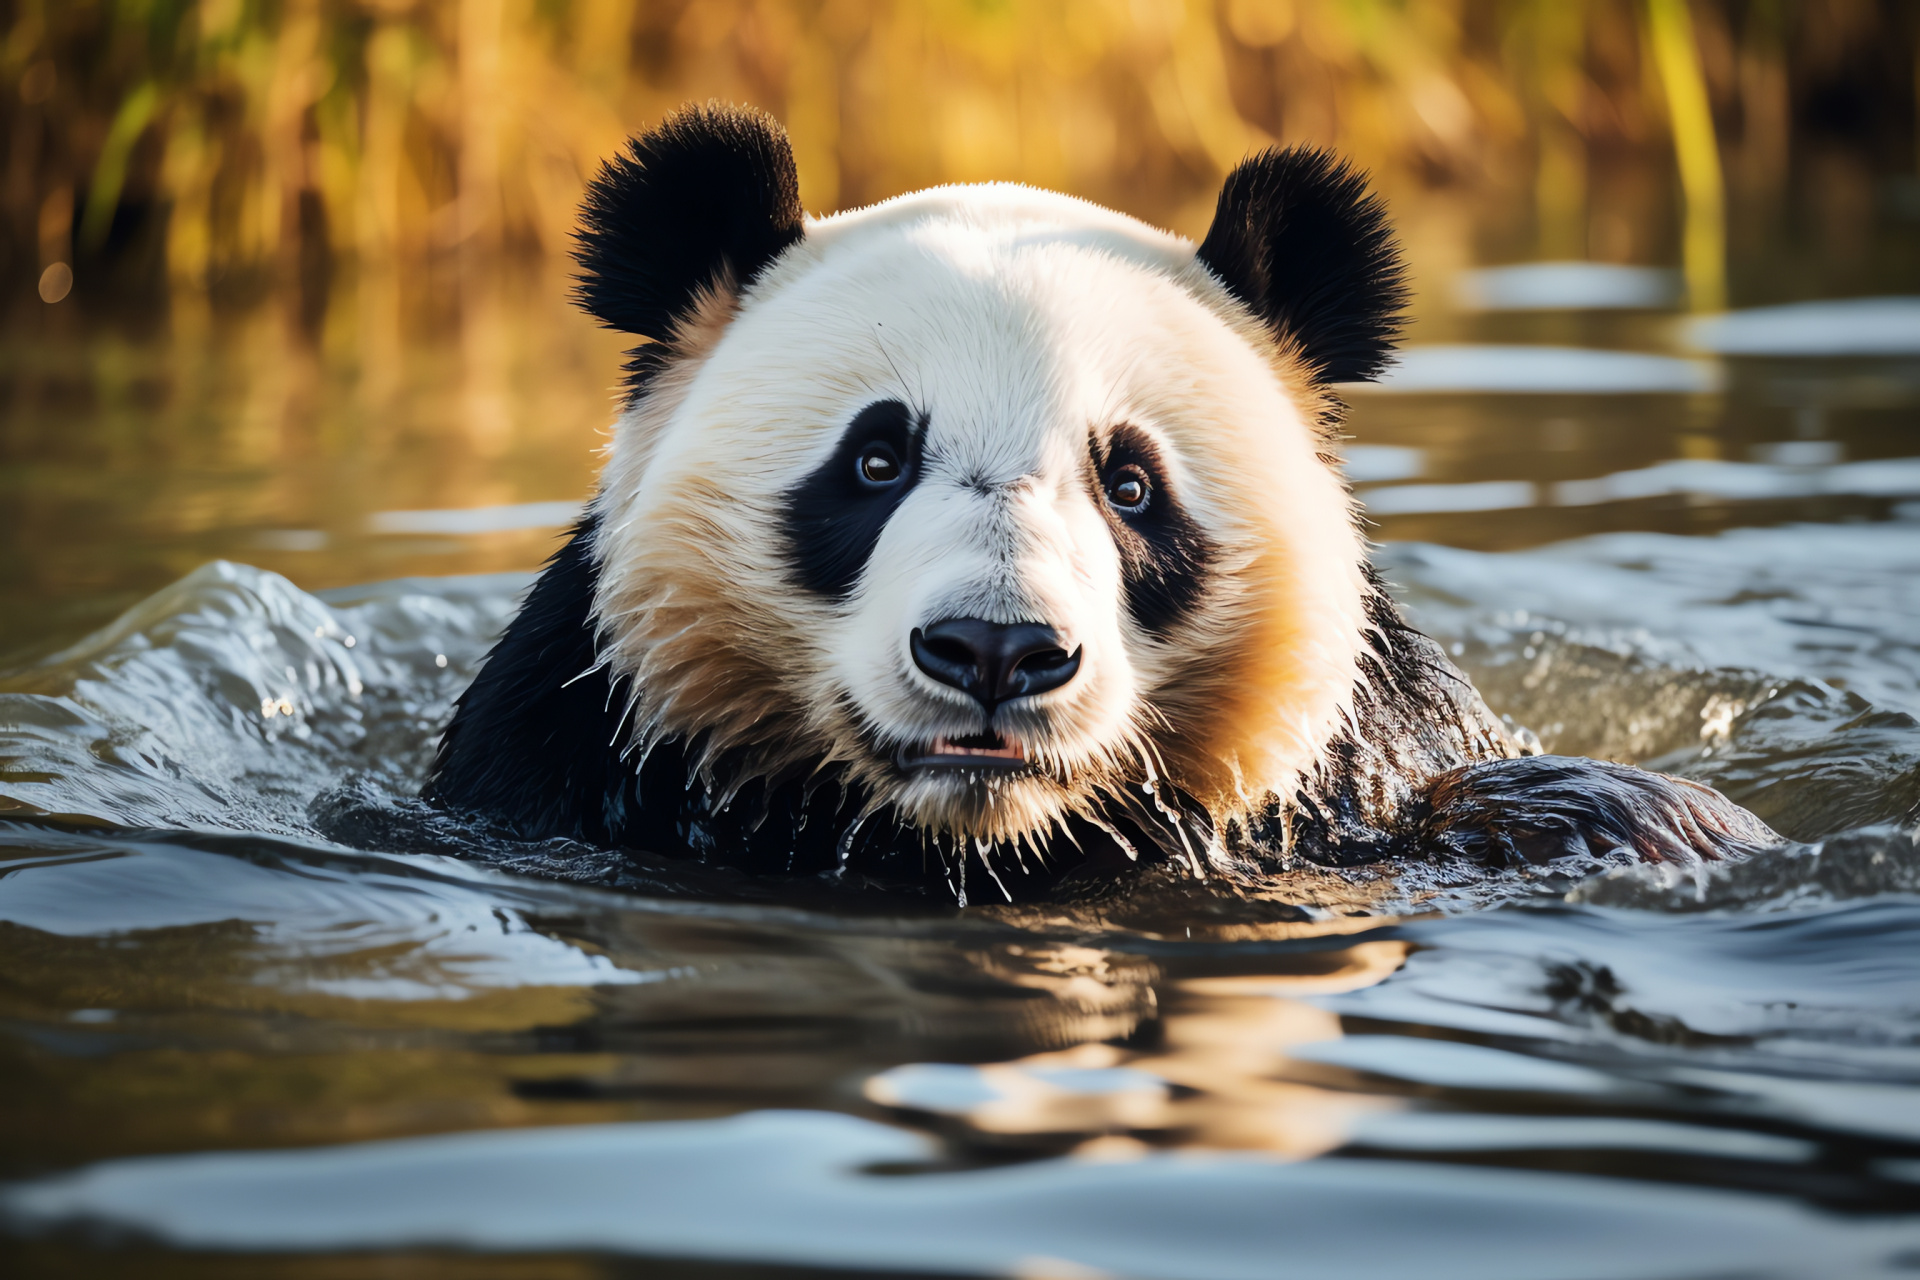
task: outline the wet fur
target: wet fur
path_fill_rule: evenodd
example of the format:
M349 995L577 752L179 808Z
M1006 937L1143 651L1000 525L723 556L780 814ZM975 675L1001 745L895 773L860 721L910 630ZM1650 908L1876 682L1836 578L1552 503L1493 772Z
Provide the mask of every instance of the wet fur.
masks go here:
M1706 789L1598 762L1525 757L1443 652L1404 622L1369 569L1336 457L1334 381L1374 375L1386 359L1405 293L1383 210L1352 171L1322 153L1297 150L1256 156L1227 180L1212 231L1198 248L1067 198L997 187L928 192L802 228L785 138L763 116L697 108L636 142L592 187L582 239L583 302L606 322L644 337L598 498L460 702L426 792L436 805L480 812L531 839L560 836L773 872L844 871L887 883L1025 898L1141 861L1178 860L1200 874L1256 875L1300 861L1343 866L1400 856L1526 861L1554 848L1713 858L1770 840L1759 822ZM777 530L783 492L763 478L804 469L810 431L856 390L900 373L877 328L871 381L850 365L788 380L820 404L752 400L752 361L785 341L768 303L834 269L836 247L951 225L961 239L998 218L1054 245L1063 281L1091 269L1151 308L1176 344L1213 326L1227 339L1174 354L1191 387L1167 386L1140 411L1164 426L1183 461L1167 478L1195 518L1154 582L1117 539L1135 615L1113 687L1144 690L1126 724L1076 729L1068 710L1032 731L1056 734L1075 765L1063 782L1044 769L1003 791L927 794L892 771L890 741L845 691L843 600L798 586ZM1027 481L980 474L979 491L1011 513ZM1225 407L1182 437L1181 410L1197 394ZM1236 490L1242 474L1293 487L1281 493ZM1016 332L997 359L1014 369L1026 348ZM1089 269L1084 246L1110 257Z
M639 763L617 749L627 692L596 660L592 620L594 520L589 517L557 554L469 691L442 744L430 795L441 805L479 812L528 840L564 837L603 847L642 849L765 874L847 872L883 885L962 891L1027 898L1053 891L1063 877L1109 877L1135 861L1186 860L1174 826L1149 806L1115 800L1098 825L1080 820L1047 856L1001 857L995 869L884 815L858 823L869 797L839 774L752 783L724 809L698 781L694 753L683 740L663 742ZM1706 787L1607 762L1521 754L1508 733L1434 641L1409 627L1376 581L1370 599L1375 628L1353 716L1310 781L1284 805L1276 799L1230 824L1222 837L1233 863L1216 869L1230 876L1280 872L1299 865L1359 866L1395 858L1456 858L1492 868L1623 853L1647 861L1681 861L1732 856L1778 842L1764 824Z

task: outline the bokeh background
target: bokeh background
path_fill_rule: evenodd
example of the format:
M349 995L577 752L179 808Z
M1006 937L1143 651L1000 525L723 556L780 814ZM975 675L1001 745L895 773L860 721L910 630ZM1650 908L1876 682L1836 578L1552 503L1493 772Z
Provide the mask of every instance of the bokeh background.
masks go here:
M799 158L804 204L822 214L940 182L1009 179L1068 190L1197 237L1224 172L1253 148L1306 141L1338 148L1372 171L1403 232L1418 285L1413 341L1499 338L1645 347L1655 329L1605 316L1477 316L1461 309L1449 284L1474 265L1562 259L1673 268L1682 310L1911 289L1920 268L1919 6L1907 0L193 0L0 0L0 654L46 649L214 555L255 561L316 587L382 576L529 567L551 550L557 521L590 487L622 343L573 312L566 299L569 239L582 184L624 138L690 98L754 103L787 123ZM1637 410L1594 412L1598 443L1558 426L1559 444L1658 457L1725 453L1728 416L1718 402L1660 414L1659 441L1636 437ZM1448 523L1384 520L1386 533L1512 546L1568 533L1547 513ZM1360 413L1355 432L1462 438L1477 430L1460 414ZM1631 516L1656 527L1713 519L1695 503ZM1501 435L1475 456L1536 448Z

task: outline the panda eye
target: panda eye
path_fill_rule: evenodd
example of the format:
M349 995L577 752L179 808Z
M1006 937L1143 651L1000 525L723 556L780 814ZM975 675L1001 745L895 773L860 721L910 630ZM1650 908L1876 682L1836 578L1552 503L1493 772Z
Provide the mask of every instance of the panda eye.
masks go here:
M901 464L892 449L882 444L874 444L863 450L858 458L858 470L861 480L869 486L880 487L891 485L901 477Z
M1105 491L1109 502L1123 514L1138 515L1146 509L1152 493L1151 483L1145 471L1137 464L1125 464L1111 472L1106 480Z

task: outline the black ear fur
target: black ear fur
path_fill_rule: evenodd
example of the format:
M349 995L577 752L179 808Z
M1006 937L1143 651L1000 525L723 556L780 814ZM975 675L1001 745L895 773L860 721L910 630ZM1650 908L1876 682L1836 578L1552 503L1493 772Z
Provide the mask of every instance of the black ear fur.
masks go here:
M1368 193L1363 175L1330 153L1309 147L1264 151L1239 165L1225 180L1211 226L1196 255L1226 287L1285 338L1294 340L1322 383L1369 380L1381 373L1390 355L1407 298L1404 271L1383 202Z
M753 109L710 105L684 108L629 143L588 185L575 257L581 269L576 298L586 310L614 329L665 342L698 293L729 271L741 287L804 234L793 153L786 133L774 119Z

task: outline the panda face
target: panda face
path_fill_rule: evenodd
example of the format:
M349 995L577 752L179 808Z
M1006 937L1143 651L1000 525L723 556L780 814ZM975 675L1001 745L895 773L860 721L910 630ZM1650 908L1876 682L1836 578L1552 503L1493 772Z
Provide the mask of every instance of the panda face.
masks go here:
M714 289L674 336L672 361L618 425L603 489L598 614L610 663L633 678L636 740L686 737L720 775L774 777L837 766L908 824L981 841L1041 840L1068 814L1093 812L1107 795L1167 784L1220 809L1289 785L1334 731L1354 679L1362 626L1362 551L1342 483L1323 458L1316 426L1321 393L1180 240L1077 200L1013 187L945 188L817 223L745 293Z

